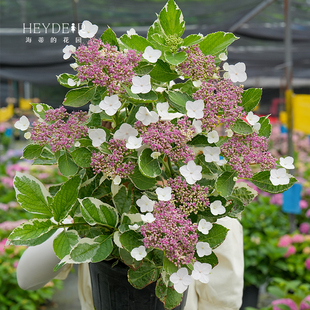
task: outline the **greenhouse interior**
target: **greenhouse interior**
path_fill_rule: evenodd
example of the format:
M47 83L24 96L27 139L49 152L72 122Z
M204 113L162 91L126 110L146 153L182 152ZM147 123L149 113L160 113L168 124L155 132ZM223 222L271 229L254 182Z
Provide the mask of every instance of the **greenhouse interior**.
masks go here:
M310 0L73 0L69 1L1 0L0 5L0 310L99 310L143 309L224 310L305 310L310 308ZM118 276L109 274L120 266L125 268L124 281L129 288L113 283ZM102 262L110 263L108 271L96 271Z

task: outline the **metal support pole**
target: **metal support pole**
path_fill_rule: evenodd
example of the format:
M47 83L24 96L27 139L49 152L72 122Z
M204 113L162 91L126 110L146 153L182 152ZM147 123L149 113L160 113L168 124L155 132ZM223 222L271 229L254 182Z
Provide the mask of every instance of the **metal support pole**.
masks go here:
M293 71L292 50L292 45L291 22L291 0L284 0L284 7L285 29L285 36L284 40L285 52L285 66L286 88L286 97L285 95L286 103L286 110L288 118L288 133L287 137L288 141L288 156L294 157L293 132L293 114L292 99L293 95L292 82ZM290 226L290 234L296 229L296 223L294 214L288 214L289 218ZM290 173L294 174L294 170L290 170Z
M264 1L252 10L242 18L236 23L229 28L230 33L231 32L235 32L238 29L245 23L251 19L258 14L269 5L275 1L276 0L266 0Z

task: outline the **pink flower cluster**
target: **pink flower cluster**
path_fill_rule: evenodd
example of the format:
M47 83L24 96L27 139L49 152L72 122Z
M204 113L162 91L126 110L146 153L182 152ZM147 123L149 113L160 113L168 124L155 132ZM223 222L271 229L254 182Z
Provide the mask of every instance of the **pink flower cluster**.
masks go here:
M183 179L179 176L174 179L168 179L167 184L171 187L175 205L184 212L187 216L194 212L196 215L199 210L203 211L207 207L209 206L208 191L208 187L202 186L198 184L190 185Z
M195 129L188 118L184 117L177 120L177 124L174 124L170 121L166 121L153 123L146 127L139 121L135 122L135 126L139 132L142 138L143 144L147 145L154 151L166 154L173 162L182 161L187 162L194 159L195 155L193 151L189 147L187 144L193 137L195 133Z
M280 299L272 301L273 310L282 310L276 305L284 305L288 306L291 310L298 310L297 306L293 300L288 298L282 298L284 299Z
M157 248L165 252L166 257L177 266L185 264L193 263L194 260L195 246L198 240L198 237L196 233L197 224L192 223L190 219L186 219L186 214L179 209L178 209L170 202L159 201L155 203L153 214L155 218L155 222L144 224L141 228L141 232L144 238L143 240L145 247Z
M135 50L129 50L125 53L118 51L116 47L104 43L98 39L93 38L88 41L88 46L82 45L78 48L75 54L79 64L77 68L78 73L77 76L83 81L89 79L96 85L105 86L110 94L113 94L121 90L121 84L127 86L131 83L132 78L135 74L133 70L137 65L141 58L141 54L137 54Z
M1 223L0 224L0 229L6 231L11 231L13 230L20 225L25 222L27 221L23 219L16 221L5 221Z
M73 146L76 139L78 139L87 134L87 127L85 123L87 119L87 115L86 112L76 112L68 113L64 107L61 107L56 109L52 109L45 112L45 122L34 122L31 137L34 142L41 145L50 145L53 152L63 149L68 149Z
M262 170L269 170L274 168L276 163L276 159L267 151L268 147L266 138L262 136L258 136L255 132L249 135L244 135L234 134L227 142L222 145L221 150L223 156L228 160L228 164L230 164L234 170L238 172L239 177L245 177L250 178L254 175L251 169L251 165L259 165Z
M127 149L125 140L111 139L107 144L111 154L96 153L92 153L91 166L93 169L94 173L98 173L102 172L105 175L114 179L117 175L121 178L127 177L131 174L135 167L133 163L129 161L128 162L124 162L125 157L131 154L131 150Z
M201 119L202 123L202 128L208 131L217 127L220 123L223 124L226 129L230 128L235 122L238 119L245 116L245 112L243 112L243 107L238 105L242 102L243 87L240 85L236 85L229 79L224 80L221 79L211 80L207 82L203 81L199 89L192 95L195 100L203 100L205 105L203 118Z
M285 235L281 237L280 238L277 246L280 247L286 247L288 248L286 254L285 252L284 257L288 257L296 253L296 247L292 244L295 243L302 243L305 241L305 237L303 235L299 234L292 235L294 236Z
M178 66L179 72L186 77L191 77L193 81L199 80L203 81L211 78L217 72L215 62L215 56L209 55L204 55L200 49L198 45L193 45L193 46L185 48L185 51L187 55L187 59L182 63Z

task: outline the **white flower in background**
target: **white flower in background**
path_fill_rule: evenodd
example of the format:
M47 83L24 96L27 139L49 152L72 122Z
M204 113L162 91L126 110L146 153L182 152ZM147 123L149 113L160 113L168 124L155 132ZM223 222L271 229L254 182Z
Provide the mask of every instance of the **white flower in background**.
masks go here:
M136 201L136 203L140 208L141 212L152 212L153 210L154 205L155 201L153 201L150 199L145 195L144 194L141 198Z
M219 136L217 131L215 130L213 130L207 134L208 142L209 143L215 143L219 141Z
M290 156L285 157L287 158L280 157L280 165L285 168L288 169L294 169L295 167L293 163L294 163L294 158Z
M137 76L133 76L132 80L132 84L131 89L132 93L137 94L141 93L143 94L148 93L151 89L151 79L150 75L145 75L141 77Z
M196 247L197 253L199 257L207 256L211 254L212 252L212 250L209 244L210 243L204 242L200 242L202 241L198 242L197 241Z
M221 201L219 200L217 200L213 202L210 205L210 210L213 215L220 215L225 213L226 211L225 207L223 206Z
M158 200L163 201L169 201L171 198L171 187L160 188L160 187L156 189L156 193L158 197Z
M42 112L43 110L43 106L41 104L37 104L35 107L37 111L38 112Z
M128 225L129 229L134 230L134 231L137 230L140 226L137 224L133 224L135 225Z
M208 234L210 229L211 229L213 225L212 224L212 223L206 221L205 219L201 219L198 224L198 230L204 234Z
M188 272L187 268L183 267L177 271L177 272L170 275L170 280L174 285L175 290L179 293L182 294L188 287L191 283L192 283L193 279L189 274L188 276Z
M78 32L79 36L83 38L90 38L94 37L98 30L98 26L94 24L87 20L86 20L82 22L81 28Z
M156 152L152 152L150 156L154 159L157 159L161 154L162 153L158 152L154 151Z
M191 160L186 164L188 165L181 166L179 170L181 174L186 180L186 182L189 184L193 184L197 182L195 181L201 180L202 176L201 171L202 171L202 167L198 165L197 166L193 160Z
M157 103L156 107L159 117L160 115L161 120L166 120L164 121L175 119L173 118L178 118L184 115L182 114L177 112L175 113L170 113L168 112L169 106L168 102L165 102L161 103Z
M145 107L140 107L138 111L135 116L137 120L141 121L143 124L143 125L147 126L151 124L151 123L155 123L157 122L159 118L158 114L154 111L150 111Z
M114 185L119 185L121 182L121 177L118 175L116 175L113 180Z
M226 129L225 131L228 137L232 137L234 133L231 129Z
M131 30L127 30L127 34L130 38L131 36L132 35L137 35L136 30L133 28L129 29Z
M220 159L220 155L219 157L220 152L220 148L218 147L207 146L203 148L203 153L205 156L205 161L208 162L218 162Z
M245 73L246 68L245 64L241 62L239 62L234 65L230 65L226 63L223 65L223 69L227 71L227 74L224 75L224 77L228 77L230 78L232 82L242 82L246 81L247 77L246 71Z
M127 144L126 142L126 147L129 149L139 149L142 145L142 137L136 138L138 137L133 136L129 136L128 139Z
M194 87L199 88L202 84L203 83L199 80L195 80L197 81L193 81L193 83Z
M30 132L26 132L24 135L24 137L27 141L28 140L31 138L31 133Z
M123 123L118 130L114 133L113 138L116 139L125 140L127 141L130 135L131 136L136 136L138 135L138 131L129 124L127 123Z
M17 130L18 129L22 131L26 131L29 128L30 124L29 120L26 116L22 116L19 120L15 122L14 126Z
M89 107L89 111L93 113L101 113L102 111L102 109L98 106L100 105L96 105L90 104Z
M226 61L227 60L227 56L226 53L222 52L224 53L220 53L219 55L219 59L222 61Z
M191 118L200 119L203 117L204 101L200 99L198 100L193 101L195 102L189 101L187 101L186 104L187 116Z
M82 144L78 141L76 142L75 142L74 146L76 147L80 147L81 145Z
M285 168L280 168L278 169L272 169L270 172L270 179L271 183L275 186L280 185L284 185L289 184L290 179L288 174L287 173Z
M107 115L111 116L115 114L121 106L121 103L118 96L117 95L113 95L111 96L105 96L103 100L101 102L100 100L99 107L103 110L104 110Z
M247 114L246 119L250 125L251 123L252 127L254 125L259 121L260 117L257 115L256 115L251 111Z
M100 129L88 129L88 133L89 137L92 141L92 145L95 147L99 147L100 145L106 141L106 134L105 130L98 128Z
M74 54L76 51L76 47L72 45L67 45L63 48L62 52L63 50L64 56L63 54L63 59L65 59L65 60L70 58L72 54Z
M149 212L145 214L146 215L141 214L141 218L143 222L150 223L154 222L155 220L155 218L152 213Z
M202 132L202 129L201 125L202 127L202 122L203 121L199 120L194 119L192 123L192 124L195 129L195 133L198 134Z
M160 50L153 49L151 46L147 46L145 49L144 53L142 55L143 58L152 63L156 63L157 61L160 57L162 53Z
M194 264L194 271L193 269L191 276L194 278L192 279L198 280L203 283L208 283L210 279L209 278L210 272L211 274L212 267L211 265L207 263L203 263L196 261Z
M146 258L147 253L145 247L142 245L138 247L133 249L130 253L133 258L138 261L141 261L145 256Z

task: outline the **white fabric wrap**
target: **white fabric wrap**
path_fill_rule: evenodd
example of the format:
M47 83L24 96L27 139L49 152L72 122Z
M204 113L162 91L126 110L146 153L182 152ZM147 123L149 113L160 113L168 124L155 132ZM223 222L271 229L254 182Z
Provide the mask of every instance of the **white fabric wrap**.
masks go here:
M226 239L214 252L218 256L219 263L211 272L209 283L205 284L198 281L193 282L189 289L185 310L239 310L242 303L244 266L243 253L243 234L242 227L238 220L227 217L217 220L217 223L223 225L229 229Z

